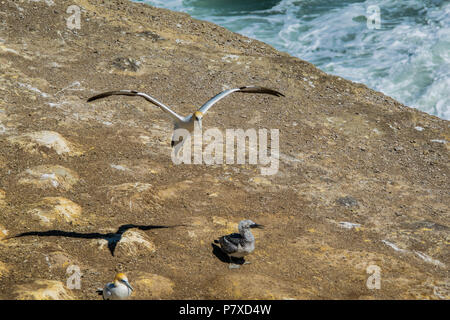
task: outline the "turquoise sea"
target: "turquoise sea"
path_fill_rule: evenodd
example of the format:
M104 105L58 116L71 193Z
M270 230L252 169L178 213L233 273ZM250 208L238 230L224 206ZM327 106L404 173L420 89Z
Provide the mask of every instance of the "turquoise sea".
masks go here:
M188 13L195 18L213 22L230 30L267 43L280 50L310 62L314 64L323 71L365 84L369 87L382 92L409 106L414 107L431 114L450 120L450 1L438 0L349 0L339 1L305 0L140 0L151 5Z

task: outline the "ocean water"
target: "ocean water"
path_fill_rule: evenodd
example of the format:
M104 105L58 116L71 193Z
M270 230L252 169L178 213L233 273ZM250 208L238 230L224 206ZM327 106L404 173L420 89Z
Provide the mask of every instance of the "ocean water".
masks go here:
M407 105L450 121L450 1L438 0L350 0L335 1L315 0L135 0L155 6L185 12L198 19L210 21L230 30L267 43L280 50L312 63L323 71L365 84L369 87L390 96Z

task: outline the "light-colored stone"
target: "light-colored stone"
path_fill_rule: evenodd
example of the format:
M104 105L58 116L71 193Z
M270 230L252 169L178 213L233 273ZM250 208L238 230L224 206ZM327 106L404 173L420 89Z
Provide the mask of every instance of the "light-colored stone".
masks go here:
M152 187L152 185L147 183L136 182L134 183L126 183L114 186L111 187L109 192L108 195L112 197L119 197L123 195L137 194L150 190ZM110 200L112 201L115 199L113 198Z
M50 253L46 256L46 260L49 265L50 268L63 269L65 270L69 265L74 264L78 265L78 263L74 262L73 258L68 255L67 253L60 251L55 251Z
M9 268L4 262L0 261L0 279L5 276L9 273Z
M156 251L156 247L153 243L143 231L137 230L127 230L123 235L116 248L117 255L122 254L129 256L134 256L140 253L150 254Z
M38 219L42 225L49 226L56 222L77 223L79 218L81 217L82 209L79 205L68 199L61 197L45 197L39 202L33 205L33 209L29 210L30 215L31 214Z
M158 197L162 199L162 200L166 200L172 198L178 197L182 191L187 189L191 187L192 185L192 181L188 180L186 181L178 182L171 186L157 192Z
M38 152L37 148L40 146L46 147L54 150L58 154L67 154L71 156L80 155L82 154L81 150L62 136L62 135L57 132L51 131L39 131L37 132L27 133L22 135L9 137L8 140L9 142L17 145L24 150L31 153L36 153Z
M261 299L274 300L308 299L313 294L307 289L303 289L290 283L285 282L265 275L253 274L250 276L236 273L219 276L210 283L209 292L212 297L218 296L222 297L225 295L226 299Z

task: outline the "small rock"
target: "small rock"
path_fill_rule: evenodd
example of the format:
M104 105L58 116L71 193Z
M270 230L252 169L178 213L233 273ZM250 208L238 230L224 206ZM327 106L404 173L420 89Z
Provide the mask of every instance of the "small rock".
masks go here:
M447 141L443 139L433 139L429 141L437 143L446 144L447 142Z
M262 177L255 177L251 179L250 180L257 185L261 185L268 186L272 185L272 183L269 179Z
M8 140L11 143L19 145L19 147L26 151L30 153L37 153L37 148L40 146L55 150L57 154L80 155L83 153L75 147L73 143L70 142L63 137L59 133L52 131L40 131L38 132L29 133L18 136L9 137Z

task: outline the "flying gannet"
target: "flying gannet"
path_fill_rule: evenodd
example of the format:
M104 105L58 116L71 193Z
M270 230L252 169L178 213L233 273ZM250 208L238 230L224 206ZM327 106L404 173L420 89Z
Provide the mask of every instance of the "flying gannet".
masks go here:
M144 93L132 90L122 90L105 92L89 98L87 101L88 102L114 95L138 96L142 97L151 103L159 107L173 118L174 122L174 131L181 128L188 130L191 134L194 130L195 123L197 123L199 129L201 129L202 119L205 113L217 102L228 95L234 92L251 93L260 93L273 95L279 97L284 95L278 91L258 86L242 86L244 87L230 89L223 91L212 98L192 114L185 117L178 114L168 107L151 96ZM174 147L184 140L175 141L175 135L172 136L171 146Z
M263 225L257 224L250 220L242 220L238 226L239 233L235 233L221 237L217 240L214 241L220 244L222 251L228 255L230 263L230 269L235 268L239 268L239 265L233 263L233 258L237 258L242 259L247 255L253 252L255 248L255 239L250 229L251 228L263 228Z
M133 290L132 286L129 283L127 277L124 273L118 273L115 277L114 282L107 283L104 288L96 291L103 295L103 300L124 300L128 298L131 294Z

